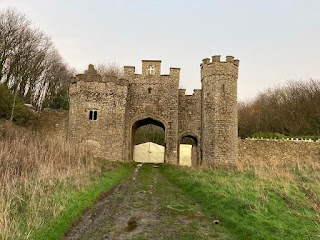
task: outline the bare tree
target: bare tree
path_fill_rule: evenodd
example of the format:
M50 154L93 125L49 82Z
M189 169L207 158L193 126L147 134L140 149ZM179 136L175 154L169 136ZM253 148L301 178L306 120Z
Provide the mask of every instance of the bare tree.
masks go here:
M313 135L320 136L320 81L311 79L311 80L302 82L294 81L288 82L285 86L269 89L264 92L259 94L255 100L250 102L239 102L239 135L243 137L249 136L254 133L261 132L276 132L290 136Z
M20 96L27 102L41 108L43 101L51 97L57 92L62 90L67 91L68 87L67 82L72 73L68 66L66 65L57 51L54 47L52 42L49 37L39 30L32 27L31 23L25 15L11 9L0 11L0 83L6 84L13 93ZM14 111L14 103L12 109L12 116Z
M123 68L116 63L114 62L105 62L107 63L102 63L96 64L96 68L99 75L100 74L102 77L103 78L107 76L113 76L118 77L120 78L124 76Z

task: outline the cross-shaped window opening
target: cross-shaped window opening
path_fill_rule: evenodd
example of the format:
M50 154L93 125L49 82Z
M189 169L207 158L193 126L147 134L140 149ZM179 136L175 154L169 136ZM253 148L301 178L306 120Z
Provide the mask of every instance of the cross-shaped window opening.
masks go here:
M155 70L152 66L151 64L147 70L149 75L153 75Z

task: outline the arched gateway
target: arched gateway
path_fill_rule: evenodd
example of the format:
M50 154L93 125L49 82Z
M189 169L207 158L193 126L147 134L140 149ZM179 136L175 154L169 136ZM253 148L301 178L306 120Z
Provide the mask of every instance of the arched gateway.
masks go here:
M161 128L164 130L164 134L165 136L165 125L163 122L155 120L155 119L149 117L137 121L132 125L131 132L131 144L127 145L130 146L130 150L128 152L132 154L128 157L136 162L162 163L166 162L165 161L165 146L166 138L164 137L164 146L159 145L159 144L147 142L146 143L142 143L137 146L135 141L136 137L136 132L139 127L145 126L151 124L152 124Z
M71 79L70 90L70 101L68 138L81 143L87 143L88 148L94 148L96 155L111 160L132 161L134 157L134 146L133 137L137 128L149 123L159 126L165 130L165 145L164 162L174 164L180 164L180 145L182 138L188 136L194 139L191 149L193 156L191 165L205 164L210 165L217 163L229 164L237 161L237 83L239 62L229 55L224 63L220 61L220 56L215 56L211 59L204 59L201 65L201 78L202 90L194 90L193 95L185 95L185 89L179 89L180 68L170 68L169 74L161 75L161 61L155 60L142 60L142 74L136 74L134 66L124 66L124 78L120 79L110 76L103 78L98 75L92 64L84 74L80 74Z

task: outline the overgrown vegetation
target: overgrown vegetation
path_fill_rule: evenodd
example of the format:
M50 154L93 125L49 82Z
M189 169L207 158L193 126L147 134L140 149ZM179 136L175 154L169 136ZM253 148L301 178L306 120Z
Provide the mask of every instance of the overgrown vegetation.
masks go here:
M315 141L319 139L320 139L320 136L312 135L300 135L296 136L294 135L288 136L283 134L277 133L272 133L268 132L266 133L262 132L258 132L258 133L251 134L251 136L249 137L256 138L274 139L286 139L290 138L303 140L302 139L314 140Z
M158 126L151 124L147 124L149 125L145 125L138 128L135 134L135 144L139 144L147 142L151 142L164 146L165 144L165 133L164 129ZM188 136L186 136L181 139L180 140L180 144L187 144L194 145L198 144L194 141L196 140Z
M68 110L69 108L69 100L68 91L64 90L60 90L50 98L46 99L43 104L43 107L54 109L59 109Z
M220 168L208 170L183 168L179 168L174 166L166 166L161 169L171 182L177 185L187 193L202 206L204 211L208 214L213 216L221 221L221 224L230 229L240 239L262 239L260 240L270 239L315 240L320 238L320 179L319 175L320 167L320 162L309 162L302 159L295 160L296 162L292 164L288 164L277 160L270 160L266 162L240 162L235 170L226 169Z
M107 63L102 63L96 64L97 73L103 78L108 77L106 76L111 76L120 78L124 77L124 73L123 68L116 63L114 62L105 62Z
M251 137L256 138L260 138L275 139L285 139L289 137L283 134L277 133L273 133L267 132L269 133L257 132L259 133L255 133L251 135Z
M147 124L149 125L145 125L138 128L135 134L135 144L139 144L147 142L153 142L160 145L164 146L165 144L165 133L164 129L158 126L151 124Z
M92 204L100 192L105 191L118 182L130 172L131 166L112 163L107 163L101 159L95 159L81 146L74 145L61 138L45 138L21 128L17 128L10 122L0 123L0 239L59 239L73 222L77 219L84 209Z
M31 21L23 14L11 9L0 10L0 84L6 85L15 96L19 96L25 102L33 105L40 109L44 100L48 100L55 97L59 92L68 90L68 84L70 76L73 75L73 71L69 68L53 45L53 43L48 36L38 29L32 26Z
M268 89L267 91L260 93L256 99L250 102L239 102L239 136L244 137L248 137L255 133L261 132L266 133L279 133L288 136L302 138L306 136L314 138L320 138L320 80L310 80L305 82L299 81L288 82L285 86Z
M11 119L17 123L19 124L23 124L27 122L27 121L30 117L31 113L28 109L24 104L24 102L21 98L17 96L15 99L15 97L10 91L5 84L0 84L0 118L5 119Z

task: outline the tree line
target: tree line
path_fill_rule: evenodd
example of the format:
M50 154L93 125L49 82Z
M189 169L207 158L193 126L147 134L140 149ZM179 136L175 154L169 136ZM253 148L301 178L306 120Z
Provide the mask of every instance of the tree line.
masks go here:
M14 109L15 102L17 98L22 99L24 103L30 104L40 109L45 105L55 104L55 101L61 101L62 97L66 100L68 88L68 80L74 73L63 60L50 38L40 30L32 26L31 21L23 14L15 10L10 9L0 10L0 83L3 89L7 88L15 96L12 104Z
M284 136L303 137L311 136L320 137L320 81L318 80L311 79L307 81L290 81L284 86L272 88L260 93L253 101L243 101L238 103L239 129L239 137L260 136L266 135L258 133L272 133L276 137L280 134Z

